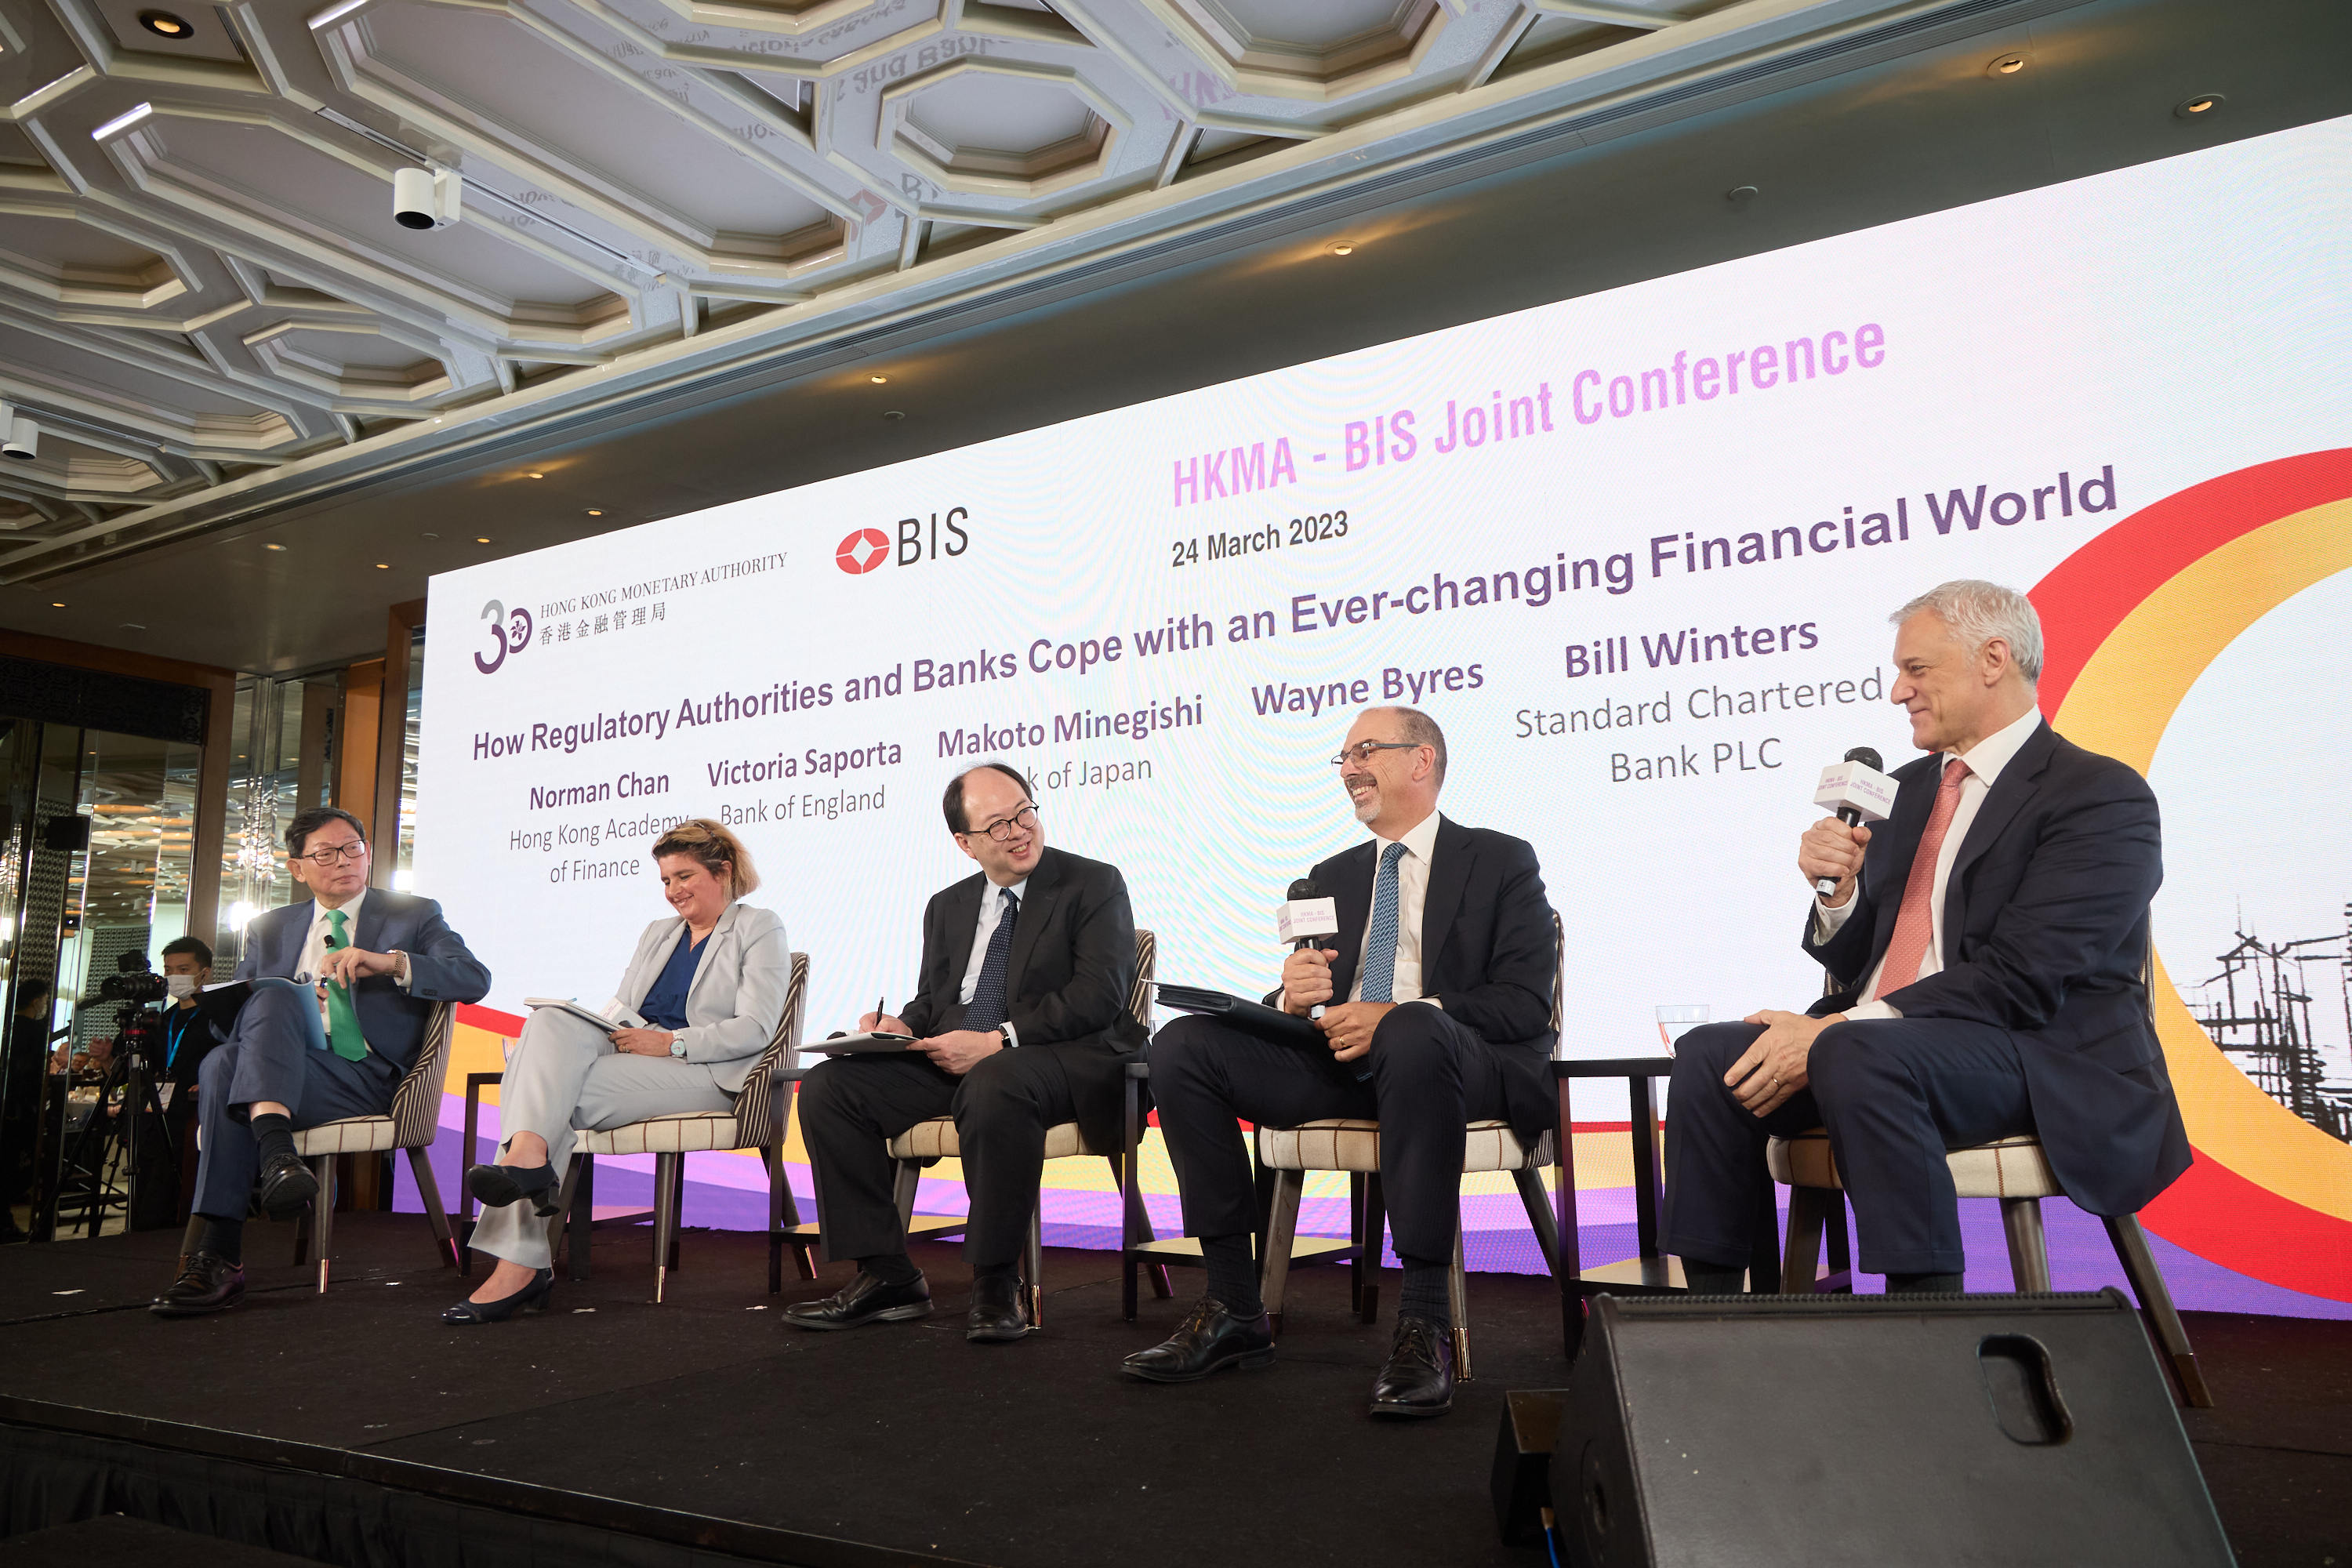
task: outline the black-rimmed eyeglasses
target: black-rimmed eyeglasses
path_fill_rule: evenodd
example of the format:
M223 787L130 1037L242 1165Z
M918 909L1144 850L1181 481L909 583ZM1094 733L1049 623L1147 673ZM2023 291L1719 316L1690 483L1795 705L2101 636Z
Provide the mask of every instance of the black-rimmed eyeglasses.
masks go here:
M1420 742L1384 742L1367 741L1342 750L1339 755L1330 760L1332 765L1344 767L1352 762L1360 766L1367 765L1374 752L1389 750L1419 749Z
M339 846L322 847L297 857L322 868L327 868L342 862L355 862L365 858L369 847L363 839Z
M1036 829L1040 816L1034 805L1028 805L1011 816L987 825L984 828L971 830L972 834L983 833L992 839L1001 843L1010 841L1017 833Z

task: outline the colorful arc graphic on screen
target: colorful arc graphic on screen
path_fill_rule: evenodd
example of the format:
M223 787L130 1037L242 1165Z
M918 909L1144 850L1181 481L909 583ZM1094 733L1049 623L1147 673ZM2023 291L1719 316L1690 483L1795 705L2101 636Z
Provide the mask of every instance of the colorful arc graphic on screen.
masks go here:
M2049 645L2040 698L2052 724L2074 742L2147 772L2168 721L2198 678L2231 641L2291 596L2352 565L2352 448L2315 453L2251 467L2192 487L2128 517L2060 564L2032 592ZM2192 1168L2141 1215L2151 1230L2200 1256L2257 1279L2314 1295L2352 1300L2352 1151L2263 1094L2228 1060L2189 1013L2165 972L2158 929L2155 1001L2158 1032L2197 1155Z

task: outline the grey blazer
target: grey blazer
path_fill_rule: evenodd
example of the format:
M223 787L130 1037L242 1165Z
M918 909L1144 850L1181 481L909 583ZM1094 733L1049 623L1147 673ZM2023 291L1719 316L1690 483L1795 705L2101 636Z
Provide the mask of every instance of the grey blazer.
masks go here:
M688 1060L711 1067L718 1087L730 1093L740 1092L755 1060L772 1040L783 1012L789 983L790 957L782 921L773 911L730 903L708 939L686 1002L688 1026L677 1035L686 1044ZM687 930L684 919L673 915L652 922L642 934L615 995L630 1009L637 1010Z

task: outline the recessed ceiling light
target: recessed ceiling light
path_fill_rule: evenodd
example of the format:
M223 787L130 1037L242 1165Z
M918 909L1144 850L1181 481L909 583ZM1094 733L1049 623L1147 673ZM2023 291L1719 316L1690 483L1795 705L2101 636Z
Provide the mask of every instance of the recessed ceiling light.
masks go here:
M264 547L267 551L281 552L286 551L288 547L282 543L275 542L266 543Z
M534 480L542 479L544 477L541 472L533 471L526 473L525 477Z
M1345 257L1352 254L1354 247L1351 244L1341 243L1334 245L1330 247L1330 254L1340 257Z
M604 514L600 509L587 509L586 515L593 517L600 517Z
M903 411L893 410L885 412L882 416L887 420L898 421L903 420L906 416Z
M485 536L483 537L478 537L476 541L477 544L488 544L492 542L490 538Z
M389 563L375 563L375 569L382 570L389 570Z
M1760 194L1758 187L1751 185L1740 185L1725 191L1725 200L1736 204L1743 204L1753 200Z
M159 9L151 9L139 13L137 19L141 26L157 36L174 40L184 39L193 36L194 29L190 23L177 15Z
M880 374L869 375L869 381L875 384L886 384L888 378Z
M2175 107L2174 114L2179 118L2194 119L2209 115L2219 110L2227 102L2223 95L2217 93L2198 94Z
M62 609L68 607L65 602L58 601L51 604L51 607Z
M2028 62L2028 57L2021 53L2011 53L1998 58L1990 64L1987 74L1994 76L2012 75L2022 69Z

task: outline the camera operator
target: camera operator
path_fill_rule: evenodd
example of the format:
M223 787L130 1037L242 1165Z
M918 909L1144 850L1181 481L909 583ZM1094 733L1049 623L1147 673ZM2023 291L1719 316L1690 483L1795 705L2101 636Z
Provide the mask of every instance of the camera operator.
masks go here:
M201 1016L201 993L212 981L213 951L198 938L184 935L163 948L163 972L172 1005L163 1015L165 1050L162 1080L175 1088L167 1112L175 1128L192 1114L199 1064L218 1042Z

